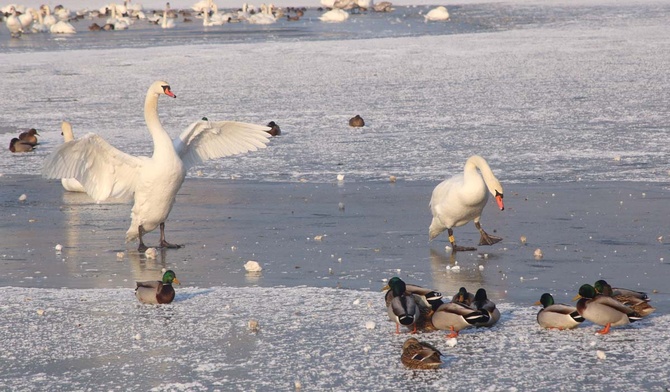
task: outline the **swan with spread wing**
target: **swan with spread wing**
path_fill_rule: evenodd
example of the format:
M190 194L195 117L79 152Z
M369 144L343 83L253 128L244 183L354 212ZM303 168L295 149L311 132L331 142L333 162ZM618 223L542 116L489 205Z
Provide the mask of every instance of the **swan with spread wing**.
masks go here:
M124 200L134 200L131 216L132 221L126 235L126 243L139 238L139 252L148 249L143 240L143 235L160 227L160 247L177 248L182 246L168 243L165 239L164 226L188 169L207 160L255 151L265 147L269 140L268 127L259 125L229 121L212 122L203 120L193 123L176 138L172 140L161 124L158 114L158 100L161 95L177 98L166 81L155 81L147 92L144 108L145 120L153 141L154 148L152 157L140 157L127 154L112 146L99 135L90 133L81 138L64 143L45 159L42 175L47 178L76 178L94 200L100 201L112 198Z

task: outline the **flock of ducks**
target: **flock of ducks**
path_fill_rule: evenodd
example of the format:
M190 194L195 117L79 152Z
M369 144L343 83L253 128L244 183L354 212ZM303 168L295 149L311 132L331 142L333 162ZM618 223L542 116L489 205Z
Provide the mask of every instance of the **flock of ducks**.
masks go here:
M254 24L272 24L283 18L289 21L296 21L301 19L307 9L303 7L293 7L279 8L271 4L263 4L258 8L246 3L238 10L219 11L219 7L211 0L201 0L194 4L190 10L176 10L171 8L169 1L163 10L146 10L139 4L125 0L121 3L110 3L94 10L85 9L72 11L58 4L52 11L49 5L43 5L36 9L15 4L0 8L0 20L4 19L5 25L11 37L18 38L27 33L74 34L78 32L71 22L84 19L93 20L87 29L95 31L126 30L137 21L145 21L165 29L175 28L179 19L181 23L193 22L195 18L202 19L202 24L206 27L223 25L228 23L243 22ZM325 12L318 18L323 22L334 23L347 21L351 13L358 13L370 11L379 12L392 12L394 8L391 2L385 1L374 3L370 0L321 0L321 6L316 10ZM425 21L447 21L451 19L445 6L439 6L424 14Z
M12 138L9 145L9 150L14 153L23 152L29 152L33 151L35 147L39 144L37 137L39 134L36 129L32 128L30 130L20 133L18 137Z
M409 329L411 333L444 330L450 331L446 338L457 338L460 330L476 327L491 327L497 323L500 318L500 313L494 302L487 298L486 292L482 287L473 295L462 286L449 302L445 301L441 293L437 291L406 283L398 277L393 277L382 290L386 290L385 301L389 318L396 326L396 333L400 333L401 326ZM578 300L576 306L555 303L551 294L545 292L534 305L543 305L537 314L537 322L542 328L564 330L575 328L586 320L605 327L596 333L603 334L609 333L611 327L626 325L647 316L656 310L649 303L649 298L646 293L620 288L612 288L605 280L599 280L593 285L585 284L580 287L579 292L573 300ZM412 337L403 344L401 362L410 369L436 369L442 364L442 354L436 347Z

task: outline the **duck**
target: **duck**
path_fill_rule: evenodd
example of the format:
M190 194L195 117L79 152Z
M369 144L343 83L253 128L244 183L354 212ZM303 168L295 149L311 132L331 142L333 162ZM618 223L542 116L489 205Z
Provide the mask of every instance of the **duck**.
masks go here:
M432 9L424 16L426 22L431 21L449 21L450 17L449 13L446 7L442 6L437 7Z
M464 287L460 287L459 291L452 297L452 302L457 302L470 306L474 300L474 294L467 291L468 290Z
M587 320L605 327L596 332L600 334L608 334L612 326L622 326L639 320L643 317L631 308L624 305L613 298L601 294L597 294L595 288L589 284L585 284L580 287L579 292L572 300L578 300L576 307L579 314Z
M467 328L474 327L478 324L486 323L490 316L485 312L475 310L468 306L458 302L449 302L441 305L436 309L432 316L431 321L434 327L439 330L449 330L448 338L454 338L458 337L460 331Z
M175 299L175 291L172 284L180 284L173 270L167 270L164 273L161 281L150 281L136 282L135 296L141 303L150 304L169 304Z
M420 316L415 324L417 331L428 332L436 330L431 321L432 315L439 306L444 303L442 293L436 290L425 288L417 285L411 284L405 282L405 294L412 296L415 302L419 307L420 311ZM393 291L389 289L389 284L382 289L387 291L385 297L387 308L393 298Z
M543 307L537 314L537 321L540 326L547 329L556 329L563 330L576 328L578 326L585 320L584 317L579 314L576 307L570 305L559 303L555 303L553 296L549 293L543 293L535 305L542 305Z
M436 369L443 363L441 358L442 354L437 348L430 344L412 337L405 341L402 348L401 361L407 368L414 369Z
M406 285L404 281L398 277L394 277L389 280L388 284L384 289L389 289L385 297L386 301L387 311L390 320L395 322L396 326L396 334L400 334L400 324L408 328L412 328L412 333L416 333L417 329L416 323L420 316L420 308L417 304L413 295L406 292Z
M82 137L60 145L44 160L42 176L46 178L76 178L94 200L101 201L111 198L134 201L131 213L131 224L126 233L126 242L139 240L138 251L143 252L148 248L143 241L143 235L160 227L160 248L179 248L183 246L165 241L165 223L189 168L211 159L240 154L265 148L270 137L265 126L231 121L195 121L173 140L162 126L158 113L158 101L161 96L177 99L168 82L159 80L152 83L147 91L144 106L144 115L146 124L153 141L154 148L152 157L140 157L127 154L115 148L97 134L90 133Z
M267 125L271 129L267 132L272 136L277 136L281 135L281 130L279 126L274 121L270 121Z
M617 288L613 288L604 280L599 280L594 284L594 288L597 294L601 294L612 298L631 308L643 317L645 317L654 312L656 309L648 303L649 299L646 293L627 289Z
M503 239L490 235L483 230L480 223L481 214L488 200L489 191L494 197L500 210L504 211L503 194L503 187L493 173L485 159L477 155L473 155L467 159L463 172L443 181L434 188L429 205L433 216L429 229L429 237L431 241L441 233L447 230L453 253L459 251L471 251L477 249L473 247L465 247L457 246L453 233L453 228L462 226L473 220L475 225L481 235L479 245L493 245Z
M25 132L20 133L18 137L21 141L34 145L38 145L38 141L37 136L40 136L37 130L33 128L31 128L31 129Z
M349 120L349 125L352 127L364 127L365 123L364 120L360 115L356 115Z
M63 187L66 191L75 192L86 192L85 188L81 184L77 179L73 178L62 178L61 183ZM62 135L65 143L74 140L74 136L72 128L71 123L67 121L63 121L61 124Z
M26 142L22 141L18 138L14 138L10 140L9 150L14 153L21 152L29 152L33 151L35 146L33 144Z
M475 293L474 299L472 302L471 307L477 310L488 313L488 320L483 321L475 324L476 327L491 327L496 324L499 320L501 315L494 302L487 298L487 294L485 289L481 288Z

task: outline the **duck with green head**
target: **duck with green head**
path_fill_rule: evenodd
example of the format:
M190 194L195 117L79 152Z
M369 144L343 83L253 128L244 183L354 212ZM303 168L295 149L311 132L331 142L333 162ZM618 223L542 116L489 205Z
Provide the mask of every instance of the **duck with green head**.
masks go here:
M420 317L421 311L413 295L406 292L406 283L397 277L393 277L389 281L384 290L389 289L385 297L387 306L387 311L390 319L396 323L396 333L400 333L400 324L408 328L412 328L412 334L417 331L416 323Z
M578 295L572 300L579 300L576 307L579 314L587 320L606 327L598 331L599 334L608 334L611 326L622 326L638 320L642 318L638 313L613 298L601 294L597 294L595 288L589 284L585 284L580 287Z
M476 292L471 307L482 312L488 313L488 320L481 322L475 324L476 327L490 327L497 323L501 316L500 312L497 308L495 303L488 298L485 289L481 288Z
M542 305L543 307L537 314L537 323L544 328L551 329L557 329L561 330L568 329L572 329L580 325L585 319L582 317L574 306L559 303L555 303L552 295L548 293L543 293L539 301L535 302L535 305Z
M646 293L627 289L617 288L613 288L604 280L598 280L594 285L596 293L611 297L632 309L642 316L645 317L654 312L656 309L648 303L649 299Z
M137 288L136 286L135 294L138 300L143 303L152 304L169 304L175 299L175 291L171 284L180 284L173 270L167 270L164 273L161 281L152 281L136 282Z

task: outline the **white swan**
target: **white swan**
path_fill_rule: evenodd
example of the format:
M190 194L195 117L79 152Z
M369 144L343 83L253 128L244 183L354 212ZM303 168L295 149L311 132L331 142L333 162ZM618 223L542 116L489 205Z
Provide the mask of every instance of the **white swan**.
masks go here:
M261 12L254 14L247 18L247 21L252 24L274 24L277 20L272 12L274 7L271 3L268 7L263 3L261 6Z
M169 1L166 5L163 15L161 25L161 27L165 29L168 28L174 28L175 26L175 19L170 17L169 16L171 12L170 8L170 4Z
M216 122L198 121L192 124L173 141L161 125L157 108L159 96L164 95L176 98L167 82L157 80L148 88L144 108L145 120L154 144L153 157L137 157L121 152L95 133L60 145L45 161L42 173L45 178L75 178L80 181L90 196L98 201L110 198L129 199L135 197L131 215L132 221L126 235L127 242L140 238L138 250L143 251L147 249L143 241L144 234L160 226L160 246L174 248L181 246L165 242L164 225L189 167L211 159L244 153L266 147L270 136L267 132L270 128L258 125L227 121Z
M479 222L481 214L488 200L488 192L493 194L500 209L504 211L503 196L503 187L492 172L488 164L481 156L473 155L466 161L463 173L454 176L438 184L433 191L430 203L433 218L429 230L429 240L433 239L443 231L447 229L453 252L460 251L473 250L477 248L468 248L456 246L452 228L464 225L472 220L481 234L480 245L491 245L498 242L502 239L488 235L481 227ZM481 175L477 170L481 170Z
M66 191L75 192L86 192L85 188L81 184L77 179L73 178L62 178L61 181L63 187ZM62 134L65 143L74 140L74 136L71 125L68 121L63 121L61 125Z
M53 34L75 34L76 30L73 25L66 21L61 20L56 23L50 27L50 32Z
M341 9L336 8L322 14L319 18L322 22L336 23L345 21L349 18L349 14L345 11Z
M445 21L449 20L450 16L446 7L442 6L439 6L429 11L424 17L426 22L429 21Z
M9 9L9 14L10 15L6 16L5 22L6 26L10 33L10 37L16 38L20 37L23 32L23 28L21 22L18 17L15 7L11 6Z

